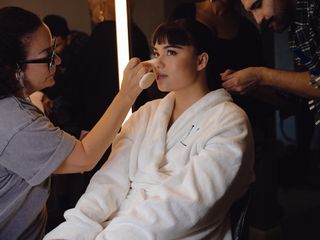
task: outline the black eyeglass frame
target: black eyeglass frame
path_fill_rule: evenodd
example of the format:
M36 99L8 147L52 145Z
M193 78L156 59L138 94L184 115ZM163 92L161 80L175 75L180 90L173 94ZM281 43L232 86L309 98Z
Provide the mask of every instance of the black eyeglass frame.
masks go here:
M19 62L19 64L23 65L24 64L35 64L44 63L48 64L48 70L50 71L54 62L56 54L55 52L56 44L56 39L54 39L54 41L52 49L49 51L48 52L48 56L44 58L32 59L27 60Z

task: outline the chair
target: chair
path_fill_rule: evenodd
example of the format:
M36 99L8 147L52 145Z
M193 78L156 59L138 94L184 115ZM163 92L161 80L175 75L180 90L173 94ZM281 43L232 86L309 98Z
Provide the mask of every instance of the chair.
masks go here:
M247 215L252 196L252 191L251 187L250 187L245 195L232 205L231 210L231 226L232 236L233 240L244 240L246 239L247 229L247 219L248 219Z

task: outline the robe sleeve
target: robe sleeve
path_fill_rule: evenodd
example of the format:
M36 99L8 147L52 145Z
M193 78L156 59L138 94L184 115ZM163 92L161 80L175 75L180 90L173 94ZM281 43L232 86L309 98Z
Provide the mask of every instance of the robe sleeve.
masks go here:
M100 170L98 170L92 178L85 192L81 197L74 208L67 210L64 214L66 221L61 224L46 235L44 239L47 240L51 239L90 240L95 238L103 229L102 223L105 221L116 211L127 194L130 186L129 175L129 161L132 144L132 140L126 135L131 128L127 127L127 131L122 131L116 138L113 145L113 150L109 158L114 160L108 160Z
M115 217L107 227L98 235L96 239L115 240L130 239L134 240L142 239L147 240L155 239L159 240L174 239L181 239L188 236L188 231L192 230L194 233L197 229L197 224L203 227L203 221L209 217L211 224L219 223L224 221L231 205L239 197L239 192L244 193L249 184L253 181L252 165L253 161L253 157L252 140L250 132L250 127L246 118L238 114L231 114L223 116L217 126L211 130L207 129L203 134L208 135L198 142L204 142L196 155L191 156L190 161L178 172L170 177L153 191L146 200L137 205L127 214ZM237 177L237 181L233 180Z

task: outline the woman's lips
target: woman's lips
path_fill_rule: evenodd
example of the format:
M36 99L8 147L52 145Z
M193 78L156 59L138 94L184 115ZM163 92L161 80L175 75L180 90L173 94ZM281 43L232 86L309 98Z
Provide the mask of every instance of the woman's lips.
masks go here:
M167 77L167 75L163 74L158 74L157 76L157 80L159 80L163 79Z

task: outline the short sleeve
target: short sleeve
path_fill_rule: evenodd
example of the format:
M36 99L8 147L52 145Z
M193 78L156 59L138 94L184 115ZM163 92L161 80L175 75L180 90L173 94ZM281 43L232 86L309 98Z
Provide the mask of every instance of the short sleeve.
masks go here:
M53 126L51 122L44 116L36 118L18 131L9 141L2 154L3 159L2 164L9 170L20 176L33 186L38 185L51 175L72 151L76 142L75 138L58 128Z

